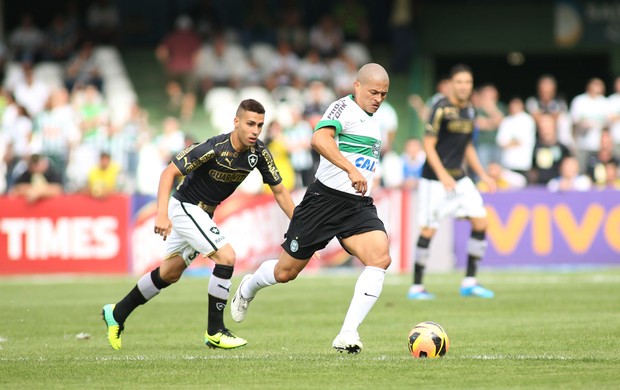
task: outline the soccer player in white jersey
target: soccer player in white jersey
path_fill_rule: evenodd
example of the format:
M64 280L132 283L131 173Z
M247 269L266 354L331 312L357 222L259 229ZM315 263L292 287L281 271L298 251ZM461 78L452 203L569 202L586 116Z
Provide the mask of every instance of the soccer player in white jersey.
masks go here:
M381 294L386 269L392 263L388 250L388 238L383 223L378 217L372 198L366 195L371 191L374 173L379 159L381 140L381 131L373 116L387 96L389 85L389 76L383 67L371 62L360 69L354 83L354 94L342 98L332 103L316 126L312 141L313 147L321 156L315 182L309 186L301 203L296 207L282 246L283 250L278 260L269 260L261 264L255 273L244 277L231 302L231 313L234 320L240 322L244 319L250 302L259 290L265 287L294 280L308 263L316 251L324 248L333 237L337 237L343 247L351 254L357 257L365 266L356 284L352 300L340 332L333 341L332 348L354 354L361 352L363 346L358 333L358 328Z

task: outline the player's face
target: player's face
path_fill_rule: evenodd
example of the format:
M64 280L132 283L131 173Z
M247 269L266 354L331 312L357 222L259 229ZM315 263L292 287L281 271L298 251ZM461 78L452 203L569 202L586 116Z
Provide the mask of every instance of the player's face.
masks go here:
M365 111L369 113L375 113L385 99L387 95L389 87L389 81L385 80L371 80L363 84L357 81L354 83L355 95L355 100L360 107Z
M452 95L457 101L461 102L465 102L469 100L471 96L473 89L473 78L470 72L460 72L455 74L452 78Z
M234 123L235 125L235 140L240 146L243 150L247 150L250 147L255 145L262 130L264 123L264 114L247 111L242 111L239 117L235 117Z

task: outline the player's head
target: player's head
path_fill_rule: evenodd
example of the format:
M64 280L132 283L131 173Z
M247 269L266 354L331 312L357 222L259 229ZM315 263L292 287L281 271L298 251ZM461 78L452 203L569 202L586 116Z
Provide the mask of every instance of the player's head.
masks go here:
M237 110L234 121L233 142L235 148L239 151L246 150L251 146L255 145L262 130L264 124L265 110L262 104L253 99L246 99L241 102Z
M457 64L452 68L450 73L451 83L451 97L458 103L464 103L469 101L473 90L473 73L470 67L464 64Z
M386 71L381 65L374 63L370 63L361 67L357 74L356 80L354 84L354 97L357 104L365 111L369 113L375 113L385 99L387 95L389 87L389 77Z

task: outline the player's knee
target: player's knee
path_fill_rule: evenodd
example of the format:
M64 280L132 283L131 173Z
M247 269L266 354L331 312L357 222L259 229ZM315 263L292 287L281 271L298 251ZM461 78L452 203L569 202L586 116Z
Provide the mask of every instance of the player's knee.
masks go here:
M383 269L387 269L390 266L391 262L391 257L386 253L376 257L370 261L367 261L365 265L367 266L371 266Z
M177 267L171 266L165 267L167 266L160 266L160 276L162 280L166 282L171 284L175 283L180 279L183 272L184 268Z
M280 269L276 268L274 271L274 275L277 282L280 283L285 283L294 280L298 275L300 273L293 269Z

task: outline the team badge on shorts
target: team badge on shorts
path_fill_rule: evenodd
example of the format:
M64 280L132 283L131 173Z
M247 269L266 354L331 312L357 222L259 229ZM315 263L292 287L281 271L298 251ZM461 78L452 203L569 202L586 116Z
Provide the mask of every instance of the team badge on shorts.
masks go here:
M215 234L219 235L220 233L219 229L216 227L211 227L210 230L213 234Z
M248 157L248 162L249 164L253 169L256 165L258 160L258 156L254 154L250 154Z
M299 248L299 245L297 241L296 240L292 240L290 246L290 250L293 252L297 252Z

